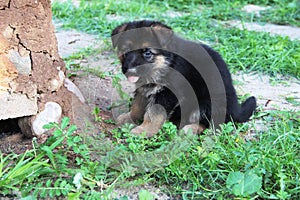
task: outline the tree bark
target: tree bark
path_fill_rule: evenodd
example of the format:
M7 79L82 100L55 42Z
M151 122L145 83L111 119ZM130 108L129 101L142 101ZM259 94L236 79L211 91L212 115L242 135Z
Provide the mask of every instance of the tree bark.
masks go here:
M65 65L58 53L57 41L54 32L54 27L52 23L51 0L0 0L0 120L36 115L43 110L46 102L54 102L60 105L62 109L62 115L71 116L72 112L72 94L64 87L65 71ZM29 119L32 123L33 118Z

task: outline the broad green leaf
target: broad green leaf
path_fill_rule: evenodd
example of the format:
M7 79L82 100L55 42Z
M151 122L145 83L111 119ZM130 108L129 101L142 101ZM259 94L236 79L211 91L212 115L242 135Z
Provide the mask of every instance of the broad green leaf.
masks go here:
M79 143L78 142L82 141L81 137L79 136L75 136L73 139L74 144L75 143Z
M61 122L61 129L65 129L69 124L70 120L68 117L64 117Z
M48 181L47 179L46 186L47 187L49 187L47 188L51 187L52 180L50 178Z
M54 128L55 127L54 123L51 123L43 125L43 129L49 129L47 130Z
M78 193L69 193L68 196L68 200L78 200L81 198L79 198L81 194L81 192L76 192Z
M68 135L71 134L77 130L77 127L75 125L71 125L69 129L68 128L67 133Z
M46 154L49 158L51 162L54 167L56 166L56 164L54 160L54 155L52 151L54 149L51 149L51 148L47 146L43 146L41 149L44 151L45 151Z
M150 191L144 190L140 190L138 196L139 194L139 200L154 200L154 195L149 192Z
M21 200L36 200L37 198L33 196L29 195L31 196L27 196L20 199Z
M226 183L227 188L229 188L235 196L248 196L260 190L262 185L262 178L256 175L253 171L254 170L247 170L245 174L241 172L232 172L228 175Z
M51 151L57 147L58 145L62 143L65 138L66 137L62 137L58 138L54 143L53 142L49 148L51 149Z
M100 113L100 108L99 107L95 107L92 113L92 114L97 115Z
M58 137L62 136L63 133L64 132L58 129L57 129L52 132L52 133L54 137Z

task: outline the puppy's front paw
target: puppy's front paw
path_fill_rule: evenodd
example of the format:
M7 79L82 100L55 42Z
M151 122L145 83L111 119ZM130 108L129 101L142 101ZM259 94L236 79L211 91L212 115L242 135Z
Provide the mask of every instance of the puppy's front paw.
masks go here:
M140 135L144 133L145 133L146 138L147 137L151 137L157 133L158 131L159 130L150 126L144 126L140 125L142 126L138 126L131 130L131 133L136 135Z
M145 127L139 126L136 127L131 130L131 132L132 134L139 135L143 133L144 132L146 132L144 128Z
M131 117L130 112L126 113L124 113L118 116L117 121L117 122L119 125L127 123L131 123L134 124L134 123Z
M205 129L205 127L204 126L200 124L201 125L197 124L188 124L190 125L185 125L182 129L185 133L189 133L190 130L192 132L190 133L197 134L202 133Z

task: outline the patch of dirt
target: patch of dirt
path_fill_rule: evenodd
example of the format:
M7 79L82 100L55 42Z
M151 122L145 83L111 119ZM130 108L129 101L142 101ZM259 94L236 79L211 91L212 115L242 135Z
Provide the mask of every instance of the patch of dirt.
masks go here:
M56 29L55 34L58 41L58 47L59 53L62 58L66 58L79 51L88 47L95 46L95 45L99 46L99 44L97 44L96 36L84 33L81 33L77 31L72 30L64 31L59 30L61 26L61 24L56 24Z
M84 108L85 110L80 111L80 113L85 112L89 113L93 113L96 107L100 109L99 117L101 117L101 121L110 120L108 119L115 121L119 114L118 109L111 110L111 106L121 100L118 93L112 84L112 79L109 77L101 78L94 74L81 71L78 71L74 77L70 79L75 83L82 93L88 106ZM90 119L89 124L94 126L101 130L101 131L108 132L112 129L117 127L115 125L108 123L103 123L95 122L95 119ZM121 83L123 90L129 93L133 92L134 86L126 81L122 81ZM113 73L114 69L107 71ZM97 61L94 63L99 63L101 61ZM93 65L93 63L89 64Z
M239 94L250 94L256 97L258 102L258 106L260 106L265 109L278 110L300 110L300 81L294 78L290 77L277 77L273 84L270 77L266 75L256 74L246 74L240 73L238 74L233 74L233 79L238 82L235 87Z
M243 22L238 20L232 20L228 21L222 22L223 23L230 26L236 27L240 29L245 29L253 31L262 32L267 32L271 34L269 35L275 35L286 36L290 38L292 40L300 40L300 28L286 25L279 25L268 23L247 22ZM260 17L260 12L272 8L269 6L261 6L250 4L243 6L242 11L243 11L247 13L251 13L257 16L258 17Z
M247 13L252 13L259 17L260 17L260 11L263 11L268 9L271 7L267 6L268 7L261 6L250 4L246 5L242 8L242 11L245 11Z
M32 139L24 138L24 134L18 133L5 133L1 134L0 135L0 150L4 155L7 154L14 152L15 154L19 154L23 153L27 150L32 148ZM1 137L2 135L3 137L3 138Z
M227 21L223 23L230 25L228 26L231 26L236 27L240 29L246 29L251 31L266 32L270 33L272 35L288 36L291 40L300 40L300 28L291 26L283 25L277 25L268 23L264 23L248 22L243 22L235 20L230 20L232 21Z
M138 186L133 186L126 188L116 188L115 192L114 190L115 196L115 198L119 199L120 198L123 196L127 196L130 200L134 200L139 199L139 195L138 195L141 190L146 190L150 192L153 196L155 200L168 200L173 199L166 194L162 192L160 188L154 187L153 185L149 184L144 184L146 185Z
M0 152L4 154L7 154L13 152L17 154L23 153L25 151L29 148L31 147L31 140L29 139L24 138L24 135L20 133L20 130L18 126L17 121L16 119L7 119L9 120L1 121L0 119Z

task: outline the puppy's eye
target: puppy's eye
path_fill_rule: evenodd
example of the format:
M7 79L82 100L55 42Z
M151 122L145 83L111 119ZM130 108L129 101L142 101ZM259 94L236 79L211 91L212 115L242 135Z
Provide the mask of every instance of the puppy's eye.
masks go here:
M143 52L143 56L145 60L150 61L153 57L153 53L148 49L147 49Z

